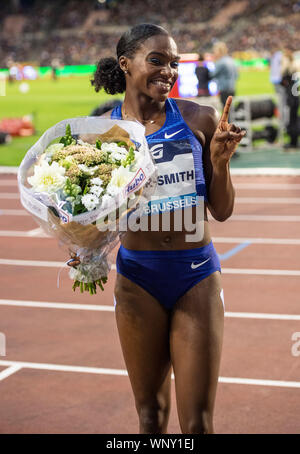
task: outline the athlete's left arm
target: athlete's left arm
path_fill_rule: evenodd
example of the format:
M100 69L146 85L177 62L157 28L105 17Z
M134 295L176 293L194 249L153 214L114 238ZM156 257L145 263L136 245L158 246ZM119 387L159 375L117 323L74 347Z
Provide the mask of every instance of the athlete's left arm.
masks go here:
M213 217L219 221L224 221L231 216L233 210L235 193L231 179L229 165L230 160L243 136L246 135L244 131L232 124L228 124L228 118L232 97L228 97L223 113L220 119L217 110L210 106L200 106L194 102L183 100L177 101L184 119L192 130L202 145L203 153L203 165L207 191L208 201L207 205Z
M233 211L235 192L231 180L229 163L231 158L237 149L239 143L245 135L245 131L241 131L241 129L233 124L228 123L229 112L233 97L229 96L225 105L221 118L218 120L216 113L207 117L208 130L206 130L206 141L204 149L204 163L209 181L208 190L208 207L213 217L219 221L224 221L230 217Z

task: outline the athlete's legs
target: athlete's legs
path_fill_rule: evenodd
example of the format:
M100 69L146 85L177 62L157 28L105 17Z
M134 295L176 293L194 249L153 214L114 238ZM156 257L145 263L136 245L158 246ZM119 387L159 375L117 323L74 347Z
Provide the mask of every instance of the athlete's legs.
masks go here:
M140 425L140 433L166 433L170 409L171 368L169 344L169 314L158 302L155 298L148 294L145 290L122 275L118 273L115 290L116 306L116 319L122 350L133 392Z
M221 290L220 273L216 272L197 284L191 289L177 302L172 315L170 339L171 358L175 376L175 385L178 415L182 433L213 433L213 413L219 370L222 345L224 313L222 301L220 295Z

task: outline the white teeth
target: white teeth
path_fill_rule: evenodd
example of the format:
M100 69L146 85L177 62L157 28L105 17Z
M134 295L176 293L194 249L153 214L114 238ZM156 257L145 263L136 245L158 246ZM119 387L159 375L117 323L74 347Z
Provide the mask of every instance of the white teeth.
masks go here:
M156 81L151 82L156 85L160 85L161 87L169 89L172 86L168 83L165 83L165 82L158 80L154 80Z

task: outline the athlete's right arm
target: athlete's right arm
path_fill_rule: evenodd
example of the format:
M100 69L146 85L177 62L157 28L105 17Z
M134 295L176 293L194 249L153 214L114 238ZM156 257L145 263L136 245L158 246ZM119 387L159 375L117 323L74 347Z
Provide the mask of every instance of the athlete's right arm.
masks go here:
M225 221L233 212L235 193L231 179L229 162L237 148L239 143L245 135L245 131L243 131L237 126L228 122L229 116L229 112L233 97L229 96L224 107L220 120L215 119L216 123L215 131L210 141L210 158L213 170L210 184L209 193L210 210L215 219L219 221Z
M220 152L219 156L216 155L216 135L215 134L222 118L221 119L216 109L210 106L201 106L193 102L185 101L185 104L179 103L183 105L182 113L184 118L202 145L203 153L202 155L204 172L206 184L208 201L207 205L209 210L214 218L219 221L224 221L232 214L234 199L234 189L231 181L229 165L229 159L227 165ZM220 148L226 143L227 139L224 134L219 134L217 138L219 141ZM212 160L211 145L212 140L214 140L214 155ZM231 128L235 126L226 124ZM230 131L229 135L234 134Z

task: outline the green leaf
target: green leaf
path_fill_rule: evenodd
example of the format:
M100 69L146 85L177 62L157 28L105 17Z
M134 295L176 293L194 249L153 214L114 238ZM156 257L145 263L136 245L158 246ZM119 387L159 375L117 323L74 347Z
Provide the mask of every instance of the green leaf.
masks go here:
M121 141L116 144L120 147L125 147L127 150L127 146L128 146L126 142L122 141Z
M72 144L76 144L76 142L73 138L71 132L71 128L70 124L67 124L66 127L65 131L65 135L60 139L59 143L63 143L65 147Z

